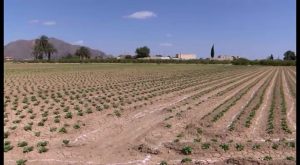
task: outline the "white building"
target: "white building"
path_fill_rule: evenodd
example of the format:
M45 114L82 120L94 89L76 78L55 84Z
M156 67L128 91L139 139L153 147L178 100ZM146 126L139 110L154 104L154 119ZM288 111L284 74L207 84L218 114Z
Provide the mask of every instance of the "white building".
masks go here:
M150 57L138 58L141 59L148 59L151 60L149 59L158 60L168 60L171 58L169 57L158 57L154 56L156 57Z
M178 53L180 54L176 54L176 58L184 60L197 59L197 58L196 54L186 54Z
M13 61L13 58L8 56L5 56L4 60L7 61Z
M235 59L238 59L240 57L238 56L234 56L224 55L220 55L214 58L211 58L211 60L217 60L222 61L227 60L231 61Z

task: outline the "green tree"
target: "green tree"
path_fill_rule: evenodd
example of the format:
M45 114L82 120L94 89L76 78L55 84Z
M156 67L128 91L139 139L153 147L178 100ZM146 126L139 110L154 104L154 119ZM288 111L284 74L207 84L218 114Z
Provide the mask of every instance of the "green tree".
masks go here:
M45 49L47 56L48 54L48 61L52 60L51 59L51 56L52 54L57 52L57 51L52 44L48 43L46 47L46 51Z
M91 55L90 56L90 52L88 48L83 46L80 47L80 48L76 50L75 55L80 57L80 61L81 60L86 58L89 59Z
M214 43L211 49L211 58L214 58Z
M144 47L137 48L135 52L136 52L137 56L136 54L136 58L140 58L149 57L150 55L149 56L150 52L150 49L148 47L144 46Z
M40 42L39 38L38 40L37 38L35 41L35 44L33 48L33 52L34 58L35 60L40 59L42 59L43 53L42 49L39 44Z
M289 50L284 53L284 58L282 59L287 60L296 60L296 56L295 52Z
M43 59L45 53L48 57L49 62L51 58L51 54L56 53L54 52L58 52L57 51L51 43L49 43L48 38L47 36L43 35L41 37L35 40L35 44L33 48L33 54L35 59Z
M134 58L130 55L125 55L124 59L125 58L126 59L130 59Z
M275 59L274 58L272 53L271 56L268 58L271 60Z

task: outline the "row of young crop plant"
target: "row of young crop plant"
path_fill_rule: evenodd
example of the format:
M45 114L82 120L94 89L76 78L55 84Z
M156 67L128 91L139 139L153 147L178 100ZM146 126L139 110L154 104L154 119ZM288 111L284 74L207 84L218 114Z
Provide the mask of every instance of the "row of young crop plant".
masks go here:
M229 98L215 108L210 112L202 117L203 123L206 118L210 118L209 121L211 122L215 122L223 116L225 112L226 112L244 95L255 85L259 82L261 78L262 78L268 74L268 72L265 72L258 77L255 74L256 79L245 87L239 91L233 96ZM248 80L246 81L241 81L244 83L237 85L239 86L232 85L236 88L241 85L250 80L254 78L255 77L251 77L245 80ZM230 87L229 86L229 91L233 89L235 89ZM228 88L224 90L226 91ZM221 92L224 93L226 92Z
M48 119L49 110L53 109L53 102L47 111L44 110L45 106L44 106L39 110L41 111L40 116L43 117L38 123L37 121L37 126L43 127ZM70 107L68 106L67 105L66 108L64 104L60 104L61 107L65 113L65 115L63 115L65 119L72 119L73 117L73 113L69 111ZM83 113L84 112L77 107L79 106L77 106L70 108L72 109L74 108L77 113L78 116L83 116L83 114L87 113L92 113L92 111L90 108L84 107L87 108L85 112ZM55 124L56 123L60 123L61 117L58 107L53 112L54 116L55 115L53 120ZM19 124L21 122L20 120L24 118L27 115L21 115L22 110L18 110L16 114L21 116L20 119L16 120L15 119L15 124ZM32 129L33 122L28 122L27 125L24 126L24 130L27 131L33 130ZM31 120L36 120L37 113L31 113L33 112L32 109L28 109L28 113L32 114L30 117ZM67 132L65 128L63 127L57 130L62 130L58 132L66 133ZM55 132L57 129L57 127L51 127L49 131L51 132ZM98 106L97 105L97 110L101 110L102 108ZM26 101L23 102L28 105L29 101L24 100ZM40 135L39 132L35 132L38 137ZM15 130L16 126L15 126L10 127ZM33 98L35 97L32 97L33 101L35 101L37 100ZM107 109L109 107L103 107ZM27 108L29 107L25 107L25 109ZM57 94L60 95L62 94Z
M287 133L291 134L292 132L289 128L287 123L287 119L286 102L284 94L283 85L283 80L281 77L280 85L280 89L281 105L281 126L282 130L283 130ZM284 74L284 71L280 72L283 74Z
M267 82L267 83L263 85L262 90L262 91L259 95L259 100L257 104L255 104L255 105L251 110L248 117L247 117L245 122L244 125L245 127L249 128L252 123L252 121L255 116L256 112L261 106L263 102L263 99L266 93L267 85L268 84L270 83L271 79L271 77Z
M246 74L242 74L238 76L234 75L229 76L231 77L226 77L226 75L223 76L225 76L227 81L218 81L213 81L203 84L203 86L199 89L203 89L205 90L201 90L197 93L193 94L193 95L186 98L175 105L169 108L165 108L166 111L172 112L177 109L181 109L181 106L184 106L192 104L192 103L195 99L199 98L204 95L208 93L223 87L231 84L241 79L242 78L246 78L254 74L250 72L250 73L247 72ZM182 110L179 112L177 112L175 116L176 116L180 117L180 115L183 111ZM174 117L174 116L171 116L167 118L164 120L168 120ZM203 102L200 102L195 105L195 106L199 106L198 105ZM259 72L255 74L254 75L263 73L264 72ZM190 105L187 109L191 109ZM204 89L207 87L209 87L208 89ZM216 86L213 86L214 85Z
M219 88L234 82L243 77L247 77L252 74L247 72L247 74L241 74L237 76L238 75L232 75L228 77L227 75L223 75L223 77L214 78L213 80L203 83L199 86L193 91L196 91L200 89L204 89L205 90L200 90L200 91L196 93L191 96L190 96L183 100L179 103L176 105L182 104L191 103L190 99L194 100L200 97L205 94L215 90ZM205 88L209 87L210 88L206 89ZM221 85L220 82L223 82Z
M195 100L203 96L203 95L216 90L225 86L231 85L232 84L242 79L242 80L246 81L243 79L247 78L247 80L249 79L249 75L253 75L250 77L252 78L262 73L263 72L258 72L260 73L253 73L255 74L251 73L245 75L239 76L231 76L226 78L226 80L213 82L205 85L201 88L210 87L207 89L203 90L200 92L196 94L191 96L184 100L185 103L190 102L188 103L192 103L188 100L191 99ZM200 101L195 105L197 106L203 102L201 101ZM220 83L221 82L223 83Z
M231 131L235 130L238 123L243 121L245 120L241 120L243 116L248 115L246 114L250 113L248 117L246 119L244 125L245 127L249 128L252 120L255 114L255 112L262 104L263 98L265 94L265 92L272 79L275 74L275 71L273 71L269 77L267 77L263 84L258 88L248 102L240 111L233 120L231 124L229 125L228 130ZM257 101L258 97L259 99L257 103Z
M256 81L259 81L259 78L261 78L268 74L268 71L264 71L266 72L259 72L255 74L251 73L240 77L232 76L234 77L229 77L227 82L221 81L217 82L220 83L215 85L217 86L212 86L212 85L208 83L208 86L211 88L203 90L198 93L194 94L194 95L187 98L180 102L184 106L192 104L192 103L191 99L195 100L195 98L198 98L202 96L203 95L216 90L225 86L227 86L237 81L239 82L239 80L241 81L246 81L244 80L245 78L248 82L251 78L252 79L258 75L261 76L257 78L255 82L252 82L252 85L255 85ZM173 107L166 109L172 113L175 108L174 105ZM179 113L178 111L175 116L176 116L180 117L181 112L183 112L182 109ZM168 119L175 117L173 116L171 116L165 119L166 120L170 120ZM180 109L180 104L177 104L177 108ZM190 105L187 109L191 109ZM241 77L245 77L242 80L241 79ZM197 103L196 106L200 104L201 103ZM168 125L167 123L166 126ZM249 77L250 75L250 79ZM170 128L169 126L168 128Z
M276 84L274 88L273 93L271 105L269 111L267 126L266 131L268 134L272 134L274 133L275 125L275 118L279 120L280 118L280 122L281 128L285 133L289 133L290 135L292 133L290 129L289 130L288 125L286 117L287 113L286 112L286 103L284 95L283 84L282 74L285 72L281 71L279 76L277 77Z
M294 98L296 98L296 85L293 81L290 74L289 75L289 71L286 71L285 77L287 84L289 92L292 96Z
M232 140L228 142L224 142L224 141L219 142L215 139L210 139L214 141L210 141L202 142L201 141L197 142L192 143L194 144L189 145L189 143L185 143L175 142L165 144L166 147L178 151L182 154L187 155L196 154L202 151L209 152L209 151L226 152L231 149L234 151L252 151L258 152L267 148L271 149L270 153L271 152L275 152L280 149L293 150L294 150L296 146L295 141L291 141L269 142L252 142L251 140L244 142L236 142L235 144L233 140ZM198 150L196 151L194 153L194 150Z
M251 88L255 86L261 79L261 78L265 76L264 74L262 77L260 77L250 84L237 93L234 97L231 98L226 102L230 105L225 105L225 107L221 107L220 109L222 109L219 113L215 115L211 121L211 122L215 122L221 118L230 108L236 104L236 102L240 100L245 94L249 92Z
M222 92L217 93L217 96L221 96L228 91L230 91L243 84L247 82L257 76L259 75L253 74L253 76L251 76L246 79L245 80L238 83L233 86L230 87L225 90L221 91Z

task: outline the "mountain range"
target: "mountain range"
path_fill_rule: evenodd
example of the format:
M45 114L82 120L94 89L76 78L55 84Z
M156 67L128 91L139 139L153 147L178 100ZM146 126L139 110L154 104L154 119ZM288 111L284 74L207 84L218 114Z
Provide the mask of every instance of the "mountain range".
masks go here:
M29 59L33 59L33 57L32 52L35 40L19 40L11 42L4 46L4 57L10 57L14 59L21 60ZM58 39L51 37L50 39L49 37L49 42L56 48L57 52L53 54L51 58L56 59L60 58L69 54L74 54L76 51L80 46L81 45L74 45ZM90 50L91 54L91 58L108 58L112 56L107 55L102 51L94 49L87 47Z

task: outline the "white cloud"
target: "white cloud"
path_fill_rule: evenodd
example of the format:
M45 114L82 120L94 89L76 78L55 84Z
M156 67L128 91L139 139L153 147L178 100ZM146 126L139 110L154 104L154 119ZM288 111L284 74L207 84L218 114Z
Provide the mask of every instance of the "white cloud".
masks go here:
M82 45L84 43L83 40L77 40L79 41L75 41L74 44L78 45Z
M56 22L54 21L44 21L42 24L46 26L49 26L56 25Z
M30 20L29 23L33 24L37 24L41 25L50 26L56 25L56 22L54 21L43 21L36 19L32 19L34 20Z
M160 46L169 47L173 46L173 44L171 43L161 43Z
M36 24L34 23L39 23L40 21L36 19L32 20L30 20L29 23Z
M125 17L128 17L126 18L141 19L145 19L155 17L157 16L154 12L150 11L139 11L134 13L133 13Z

